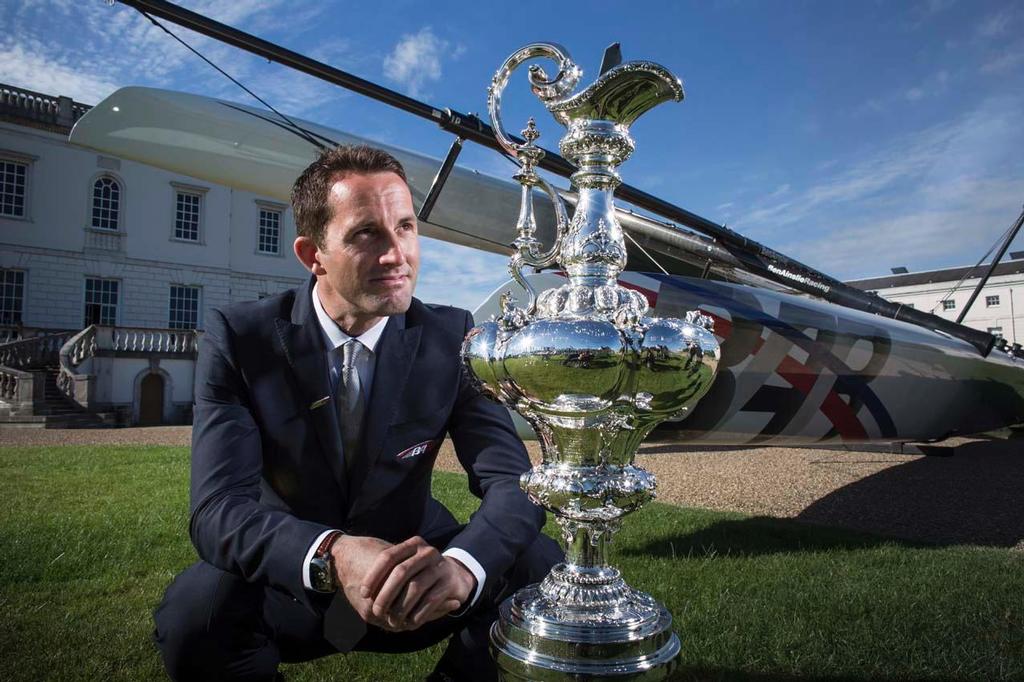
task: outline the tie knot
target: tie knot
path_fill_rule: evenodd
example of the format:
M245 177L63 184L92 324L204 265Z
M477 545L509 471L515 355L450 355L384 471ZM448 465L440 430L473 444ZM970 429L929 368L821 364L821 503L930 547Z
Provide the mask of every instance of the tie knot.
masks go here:
M353 368L360 357L364 347L361 342L355 339L351 339L342 346L343 354L343 368L347 370Z

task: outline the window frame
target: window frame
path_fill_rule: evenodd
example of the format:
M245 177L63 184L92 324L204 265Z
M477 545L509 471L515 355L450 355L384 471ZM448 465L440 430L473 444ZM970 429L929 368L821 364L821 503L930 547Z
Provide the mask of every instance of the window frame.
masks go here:
M202 286L198 285L178 283L171 283L168 287L168 307L167 328L179 331L186 331L202 329ZM174 309L172 307L175 300L174 293L175 288L189 289L196 290L195 326L191 327L185 327L175 326L172 314Z
M2 316L4 312L2 301L6 300L6 297L0 295L0 325L11 327L24 326L25 322L26 305L28 282L28 271L23 268L0 268L0 273L3 277L3 281L0 281L0 293L2 293L6 287L6 272L21 274L21 295L20 299L12 299L20 301L20 309L17 311L19 319L8 322L4 320Z
M84 279L83 288L83 305L82 310L83 318L83 329L91 324L96 324L100 326L118 326L120 322L122 293L121 280L117 278L109 278L92 275L86 275ZM88 317L87 308L90 304L89 300L89 281L104 283L113 283L115 286L115 295L116 299L113 305L114 317L112 324L105 324L102 320L102 312L104 304L101 300L97 305L101 305L100 316L100 322L89 322Z
M944 311L956 310L956 301L953 299L943 299L941 302Z
M256 223L255 255L265 256L278 257L283 256L283 236L285 220L285 212L288 208L287 204L280 203L257 199L255 202L257 206ZM277 234L277 251L273 252L261 250L262 213L265 211L277 213L278 217Z
M170 229L170 241L179 243L205 245L206 205L206 196L210 188L173 181L169 183L172 188L172 213ZM177 236L178 208L178 200L180 193L198 196L198 209L196 231L196 239L191 239Z
M985 302L986 308L999 307L1001 306L1001 300L999 294L995 294L991 295L985 295Z
M28 222L33 222L32 215L32 177L34 173L34 164L40 157L0 147L0 161L26 166L23 201L23 216L11 215L0 212L0 219Z
M105 170L96 174L91 178L88 190L88 199L86 229L101 234L124 234L124 221L126 203L125 198L126 193L124 180L118 175L110 171ZM94 196L95 184L104 178L108 178L117 183L119 190L117 227L113 229L98 227L93 224Z

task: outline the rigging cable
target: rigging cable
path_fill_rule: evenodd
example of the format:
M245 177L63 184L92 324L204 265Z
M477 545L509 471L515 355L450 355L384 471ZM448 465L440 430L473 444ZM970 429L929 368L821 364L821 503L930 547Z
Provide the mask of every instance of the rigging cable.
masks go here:
M1014 224L1011 224L996 240L974 266L966 270L957 283L950 289L944 293L929 312L934 313L942 302L948 299L949 296L955 293L964 282L980 266L1005 239L1014 228Z
M139 11L142 15L228 79L290 125L293 132L301 137L320 150L326 150L328 146L316 139L313 132L301 127L290 118L278 110L262 98L175 34L146 12L140 9ZM507 251L507 245L466 232L452 228L447 225L439 225L457 234L500 247ZM517 160L509 154L503 152L504 156L513 163L518 164ZM316 135L325 140L324 136ZM230 105L227 105L232 108L237 108Z
M325 145L314 138L311 133L300 126L228 73L167 28L146 12L140 9L136 8L139 12L151 22L228 79L240 88L280 117L295 129L294 131L321 151L328 149Z
M623 229L622 233L660 270L666 275L670 274L652 255L631 236L627 230Z

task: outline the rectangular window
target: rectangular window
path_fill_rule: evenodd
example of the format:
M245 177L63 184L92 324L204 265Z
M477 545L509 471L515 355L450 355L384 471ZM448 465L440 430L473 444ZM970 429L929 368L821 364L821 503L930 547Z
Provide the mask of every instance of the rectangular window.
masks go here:
M943 310L955 310L956 305L954 300L947 299L942 301Z
M280 253L280 239L281 211L264 208L260 208L259 213L258 253L271 254L276 255Z
M999 295L990 295L985 297L986 307L995 307L1000 305L1000 299Z
M168 327L172 329L197 329L199 320L200 287L195 286L171 285L170 290L169 315Z
M84 326L95 324L109 326L116 325L119 289L119 282L114 280L95 278L86 278L84 317Z
M201 205L202 198L201 194L179 191L176 194L176 212L174 237L179 240L194 241L199 241Z
M24 306L24 271L8 269L2 269L0 273L0 324L15 325L22 323L22 317Z
M998 338L1002 338L1003 334L1003 329L1000 325L996 327L991 327L987 328L987 332L992 335Z
M28 164L0 158L0 215L9 217L26 218L26 195L28 168Z

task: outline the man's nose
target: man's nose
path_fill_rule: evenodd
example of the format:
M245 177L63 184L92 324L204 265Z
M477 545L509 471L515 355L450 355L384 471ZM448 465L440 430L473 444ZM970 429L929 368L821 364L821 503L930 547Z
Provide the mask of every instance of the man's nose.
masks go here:
M406 255L404 249L404 245L397 233L389 232L383 253L380 258L380 263L386 265L399 266L405 264L406 260Z

